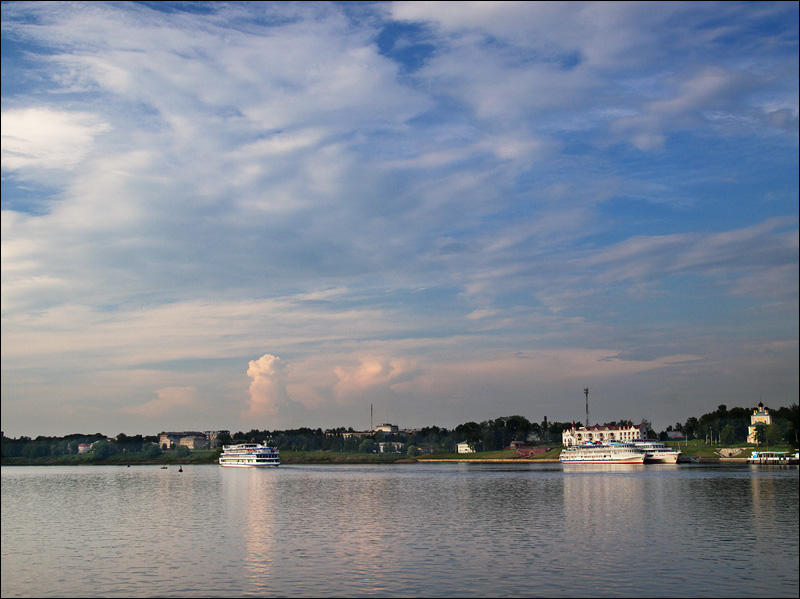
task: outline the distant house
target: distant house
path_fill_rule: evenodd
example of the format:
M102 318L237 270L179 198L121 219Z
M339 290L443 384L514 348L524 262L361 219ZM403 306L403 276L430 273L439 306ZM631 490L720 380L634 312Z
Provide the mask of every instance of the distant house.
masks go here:
M220 441L218 439L219 436L224 433L230 435L230 430L218 430L216 431L204 431L204 434L208 442L208 446L214 448L218 447L220 445Z
M748 428L748 433L747 442L749 443L758 444L757 433L757 427L760 425L764 425L768 426L772 424L772 418L768 411L761 402L760 402L751 415L751 424Z
M184 431L182 432L167 432L159 434L159 447L170 449L174 447L184 446L190 449L198 449L210 447L210 441L206 432L194 431Z
M78 454L84 454L89 452L93 444L89 443L81 443L79 444L78 445Z
M160 434L159 439L159 447L169 449L179 444L181 439L182 433L176 432L165 432Z
M179 446L184 446L190 449L204 449L209 446L209 442L204 434L186 434L180 438Z
M404 448L406 444L401 442L382 442L378 443L378 453L388 453L395 452L393 453L401 452Z
M457 453L461 454L462 453L474 453L475 451L471 445L471 444L466 441L463 441L457 444Z

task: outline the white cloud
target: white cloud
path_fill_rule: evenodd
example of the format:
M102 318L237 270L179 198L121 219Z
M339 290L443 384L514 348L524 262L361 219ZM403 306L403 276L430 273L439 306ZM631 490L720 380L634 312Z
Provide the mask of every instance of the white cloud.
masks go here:
M403 358L392 358L380 356L361 357L357 365L336 367L334 371L338 380L335 384L335 393L339 402L349 402L360 399L366 395L386 399L393 389L416 378L421 372L420 368L414 361Z
M780 231L790 222L783 219L771 219L746 228L718 233L698 234L677 234L660 236L636 237L605 248L584 259L584 267L595 271L595 280L610 282L641 279L658 279L675 274L688 274L723 277L757 273L763 277L770 271L784 273L796 263L798 244L797 231ZM792 291L784 286L770 287L769 293L775 293L781 288L780 294Z
M196 409L197 395L197 389L191 386L185 387L167 387L156 391L158 397L143 404L128 406L121 409L123 413L154 419L164 418L182 412L190 412Z
M29 173L34 169L75 169L92 149L94 138L101 133L108 131L111 127L99 117L89 113L39 108L8 109L2 112L2 169L9 171L22 171Z
M9 3L3 9L4 48L2 269L4 423L9 398L62 397L52 389L70 388L68 402L102 405L111 394L145 425L159 427L156 411L179 406L189 387L205 418L234 413L242 428L342 424L366 402L386 398L437 416L439 398L497 399L497 406L524 405L525 389L549 380L548 394L569 385L577 372L641 380L670 370L665 358L623 359L633 344L648 356L720 355L712 340L743 338L759 330L782 348L797 306L796 41L782 16L797 14L794 4L598 3L400 3L383 4L287 3L214 4L202 15L129 3ZM698 311L651 313L657 301L700 296L721 308L714 325ZM142 402L156 388L159 398Z
M266 354L257 360L250 361L247 374L252 380L249 388L250 402L246 418L253 421L267 422L267 428L286 428L295 427L301 424L305 408L302 403L291 399L287 391L286 379L291 369L282 362L280 358L270 354Z

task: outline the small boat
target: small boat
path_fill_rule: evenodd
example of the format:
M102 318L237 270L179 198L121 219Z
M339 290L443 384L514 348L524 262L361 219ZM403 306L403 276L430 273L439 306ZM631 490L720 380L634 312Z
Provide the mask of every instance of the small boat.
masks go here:
M168 469L168 467L166 466L162 466L161 469Z

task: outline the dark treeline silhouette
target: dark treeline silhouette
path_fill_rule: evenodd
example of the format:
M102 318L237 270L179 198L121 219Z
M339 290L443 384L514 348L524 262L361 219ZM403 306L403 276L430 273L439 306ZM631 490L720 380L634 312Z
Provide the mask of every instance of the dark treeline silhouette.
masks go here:
M247 432L237 432L231 436L231 442L268 442L281 450L305 451L372 452L378 443L401 443L408 446L440 452L453 452L458 443L466 441L476 449L486 451L499 450L509 446L514 441L547 444L560 444L562 431L572 423L552 422L533 423L521 416L516 415L482 422L468 422L451 429L432 426L416 430L393 433L380 431L368 434L358 433L351 428L317 429L304 428L274 431L253 429Z
M416 452L454 452L457 444L465 441L478 451L492 451L506 448L514 441L537 445L557 446L561 444L561 431L572 426L572 422L549 422L546 417L541 423L532 422L522 416L515 415L481 422L467 422L450 429L433 426L411 431L389 432L358 432L350 428L269 430L252 429L246 432L223 433L217 438L220 444L243 442L267 442L284 451L322 451L356 453L373 453L383 444L384 453L407 452L412 455ZM114 454L145 452L148 457L159 457L158 435L143 436L119 434L114 440L96 432L92 435L72 434L64 437L2 438L2 458L24 457L30 459L77 454L79 444L94 443L91 454L94 459L103 459ZM670 431L678 431L690 439L707 439L726 445L746 442L752 408L731 408L721 405L716 410L667 427L658 437L666 440ZM788 407L768 409L773 419L772 425L758 428L759 442L797 444L800 425L800 411L796 403ZM603 424L613 425L616 421Z

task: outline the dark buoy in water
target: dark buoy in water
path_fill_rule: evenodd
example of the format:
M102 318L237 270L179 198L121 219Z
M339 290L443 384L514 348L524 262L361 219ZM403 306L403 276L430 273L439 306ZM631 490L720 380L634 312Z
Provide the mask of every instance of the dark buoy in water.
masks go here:
M179 471L178 469L179 472L183 472L182 467L179 467Z

